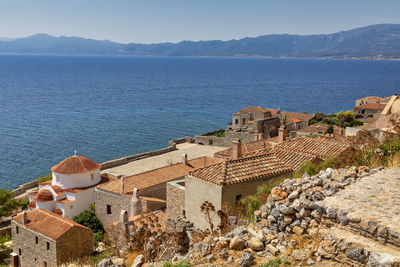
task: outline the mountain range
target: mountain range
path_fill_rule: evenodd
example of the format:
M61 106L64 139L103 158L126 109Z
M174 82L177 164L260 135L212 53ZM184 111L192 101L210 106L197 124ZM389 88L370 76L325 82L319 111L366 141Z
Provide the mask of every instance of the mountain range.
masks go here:
M274 34L236 40L222 41L217 40L205 41L184 41L177 43L167 43L145 44L133 43L125 44L104 40L97 40L74 37L56 37L46 34L38 34L24 38L0 38L0 54L50 54L73 55L121 55L144 56L200 56L233 57L245 56L250 57L285 57L308 58L351 58L400 59L400 24L378 24L330 34L297 35L289 34Z

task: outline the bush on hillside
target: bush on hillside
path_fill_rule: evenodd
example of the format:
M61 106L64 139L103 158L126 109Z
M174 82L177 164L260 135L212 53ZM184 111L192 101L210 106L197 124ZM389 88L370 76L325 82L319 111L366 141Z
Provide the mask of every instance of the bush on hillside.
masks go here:
M86 210L76 216L73 217L73 221L74 221L87 227L93 230L94 234L94 241L97 246L98 242L102 241L104 236L104 229L100 221L96 215L95 212L94 207L95 206L91 205L89 210Z

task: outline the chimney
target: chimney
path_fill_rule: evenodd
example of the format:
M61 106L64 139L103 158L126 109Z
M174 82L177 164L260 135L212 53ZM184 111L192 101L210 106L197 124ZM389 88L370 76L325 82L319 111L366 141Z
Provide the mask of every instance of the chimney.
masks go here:
M282 142L286 141L286 130L282 125L279 129L278 138L278 143L282 143Z
M27 222L27 212L25 211L23 211L22 216L22 223L25 225Z
M188 158L187 154L184 154L182 158L182 161L186 166L188 162Z
M241 146L241 140L239 138L235 138L233 141L232 154L232 159L234 160L238 159L242 157Z

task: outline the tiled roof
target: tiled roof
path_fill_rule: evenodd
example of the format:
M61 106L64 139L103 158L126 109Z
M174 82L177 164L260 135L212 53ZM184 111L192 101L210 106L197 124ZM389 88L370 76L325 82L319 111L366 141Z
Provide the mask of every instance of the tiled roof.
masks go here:
M322 159L325 159L330 156L336 156L342 153L351 146L350 145L340 141L332 138L320 137L313 138L309 137L303 137L291 139L277 145L276 148L278 149L283 148L281 149L292 151L305 153L309 154L314 155Z
M206 167L190 172L189 175L202 180L219 185L227 185L246 182L256 180L261 180L269 178L294 171L289 166L285 164L272 154L266 154L258 156L238 159L236 160L228 160Z
M241 143L241 149L242 153L247 153L252 151L264 149L272 146L270 142L272 142L276 141L277 137L272 137L274 138L262 139L262 140L245 143ZM213 155L218 158L223 158L227 159L231 158L232 154L232 148L229 148L216 153Z
M55 166L54 166L50 169L54 172L62 174L79 174L92 172L98 169L100 169L101 165L93 161L86 157L82 156L78 155L80 156L72 156L65 159L61 162Z
M139 198L145 200L145 201L154 202L162 203L166 203L166 201L162 199L151 197L144 196L140 196Z
M29 202L28 207L31 208L36 208L36 201L34 198L33 200Z
M303 121L301 120L296 118L292 118L286 121L288 122L291 123L289 122L298 123Z
M386 104L374 103L367 103L367 104L356 106L355 105L354 109L366 109L379 110L383 110L386 106Z
M179 163L175 164L165 167L160 168L128 177L112 181L99 185L98 188L104 190L116 193L121 193L123 187L123 193L126 194L130 193L136 188L139 190L170 181L174 180L178 178L187 175L191 171L196 169L214 164L222 160L214 158L208 157L202 157L187 161L189 164Z
M38 193L35 198L37 202L44 202L53 201L54 199L53 194L47 189L40 189Z
M301 113L293 112L283 111L282 114L286 119L288 121L289 121L294 118L303 121L307 121L311 120L314 116L315 115L305 113Z
M304 128L299 130L298 132L300 133L311 134L317 134L322 132L324 134L330 125L321 123L316 123ZM344 129L339 127L335 125L331 125L333 126L333 132L336 134L341 135L344 133Z
M357 99L360 101L373 101L378 102L383 101L388 98L384 98L376 96L368 96L363 98Z
M66 204L70 203L75 201L76 200L66 199L61 199L63 200L58 200L56 201L57 203Z
M23 225L26 227L39 232L45 236L50 238L56 240L62 236L66 233L72 228L77 227L85 229L91 231L90 229L84 226L50 212L45 210L39 209L35 209L35 210L27 212L27 222ZM12 218L16 221L22 224L22 213L21 213Z
M294 171L298 171L301 169L301 165L306 161L313 161L318 158L314 155L311 155L306 153L298 152L287 150L280 148L268 148L266 149L258 150L247 153L242 156L245 157L254 156L273 153L274 155L287 165L291 167Z
M280 110L278 109L266 109L259 106L255 107L247 107L240 110L240 112L262 112L260 113L270 112L272 114L276 114L280 113Z

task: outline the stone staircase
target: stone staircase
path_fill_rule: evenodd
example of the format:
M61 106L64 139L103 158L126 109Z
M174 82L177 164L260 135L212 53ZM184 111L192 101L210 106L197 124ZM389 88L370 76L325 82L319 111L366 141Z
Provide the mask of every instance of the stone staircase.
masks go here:
M321 256L334 259L340 262L352 265L367 266L400 266L400 168L386 169L369 176L364 177L336 194L321 201L321 205L325 208L326 213L321 220L321 226L319 234L321 238L321 243L319 249Z

